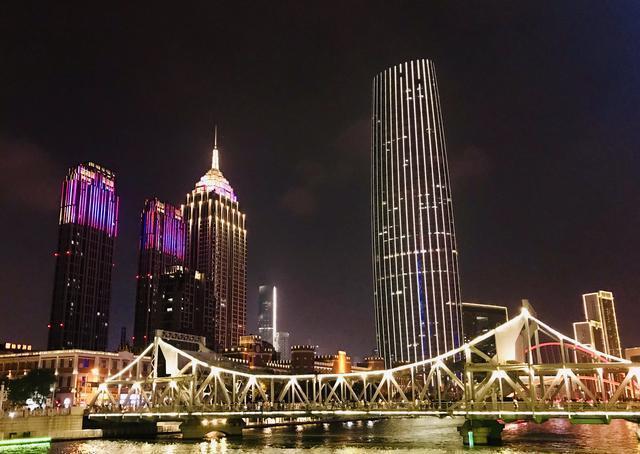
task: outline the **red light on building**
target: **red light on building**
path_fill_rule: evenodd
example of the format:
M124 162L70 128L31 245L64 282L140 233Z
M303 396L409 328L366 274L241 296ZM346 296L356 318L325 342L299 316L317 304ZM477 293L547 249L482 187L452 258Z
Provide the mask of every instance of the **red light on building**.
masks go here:
M49 324L51 323L47 324L48 329L51 329L51 324Z
M109 269L109 261L113 261L113 253L117 227L119 199L115 190L115 176L111 171L91 162L86 162L70 168L61 186L58 241L55 252L56 258L67 257L56 262L52 305L50 323L59 329L49 329L48 349L76 348L103 351L107 349L107 336L108 326L100 317L108 312L111 296L112 269ZM82 329L75 329L74 323L67 331L64 324L54 319L66 318L63 314L72 313L72 309L83 317ZM69 289L73 282L81 283Z

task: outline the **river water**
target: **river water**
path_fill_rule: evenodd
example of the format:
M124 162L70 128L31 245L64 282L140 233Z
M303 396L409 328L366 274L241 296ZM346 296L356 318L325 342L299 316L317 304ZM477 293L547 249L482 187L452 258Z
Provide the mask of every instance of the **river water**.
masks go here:
M113 454L125 453L164 454L200 454L209 453L242 454L253 453L276 454L306 453L310 454L435 453L445 452L502 453L548 452L553 453L640 453L636 432L636 425L622 421L615 421L608 425L571 425L567 420L552 420L540 425L529 423L507 425L503 434L503 445L495 447L464 448L453 421L433 418L383 420L372 423L360 422L325 425L247 430L241 439L223 439L204 442L187 442L168 438L155 441L124 441L96 440L35 445L0 449L0 453L6 453Z

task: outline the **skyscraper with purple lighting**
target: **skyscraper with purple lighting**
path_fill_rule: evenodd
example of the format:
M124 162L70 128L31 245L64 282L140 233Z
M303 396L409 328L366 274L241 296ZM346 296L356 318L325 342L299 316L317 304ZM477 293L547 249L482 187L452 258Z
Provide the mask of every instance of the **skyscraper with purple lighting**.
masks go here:
M158 321L158 290L161 276L171 267L183 265L185 254L185 230L181 210L171 205L163 203L156 198L146 200L141 216L138 273L136 277L137 281L136 303L134 329L134 348L139 349L144 348L153 339L153 330L163 328Z
M239 203L233 189L220 170L217 143L216 139L213 150L211 167L187 197L183 210L186 232L186 268L200 276L202 300L194 305L202 318L202 328L198 335L205 336L210 347L219 351L239 344L239 337L245 334L246 326L246 239L245 216L240 210Z
M107 346L109 314L114 245L117 232L119 198L116 193L114 172L94 163L89 162L70 168L62 186L60 207L58 248L55 253L56 262L53 297L48 337L48 349L75 349L106 350Z

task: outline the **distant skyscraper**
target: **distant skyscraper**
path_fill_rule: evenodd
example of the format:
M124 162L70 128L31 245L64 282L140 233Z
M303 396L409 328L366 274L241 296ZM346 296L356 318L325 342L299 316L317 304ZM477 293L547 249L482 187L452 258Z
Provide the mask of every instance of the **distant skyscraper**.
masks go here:
M492 330L502 324L508 322L508 312L507 308L503 306L472 303L462 303L462 317L464 329L464 341L468 342ZM490 356L494 356L497 352L497 347L493 336L483 342L483 351Z
M583 344L600 351L604 352L605 347L602 335L602 330L598 327L587 321L573 323L574 339Z
M275 286L260 285L259 287L258 302L258 330L262 339L270 343L277 349L275 340L277 329L276 325L277 317L277 291Z
M123 326L122 328L121 326L121 331L120 342L118 347L118 351L131 351L131 346L127 338L127 331L125 326Z
M114 245L117 232L119 198L115 189L115 175L110 171L94 163L89 162L69 169L67 176L63 182L60 207L58 247L55 253L56 259L53 298L48 337L48 349L72 349L107 350L107 342Z
M507 308L503 306L472 303L462 303L462 314L464 330L464 339L466 343L508 321L508 312Z
M388 365L396 361L414 361L436 356L460 345L462 329L458 267L452 200L443 123L434 64L430 60L422 59L394 66L376 76L373 83L372 148L372 245L376 333L379 350Z
M585 317L585 322L580 322L574 323L574 335L578 341L588 344L600 351L618 357L622 357L622 351L618 328L613 295L611 292L603 291L599 291L582 295Z
M191 271L202 273L204 302L198 303L203 323L202 336L206 336L209 346L218 350L238 345L239 337L245 334L246 326L246 240L245 215L241 212L235 193L227 180L219 169L217 139L214 145L211 168L197 183L195 188L187 197L183 212L186 229L186 267Z
M153 324L157 308L158 294L158 287L161 275L165 273L170 266L183 265L185 252L185 230L180 209L161 202L156 198L146 200L141 216L141 226L139 248L139 258L137 280L137 288L134 333L134 347L139 350L147 346L152 341L154 330L162 328Z
M151 325L154 331L159 329L201 336L205 333L204 319L202 312L205 305L204 296L205 282L201 273L192 271L180 266L169 267L159 278L156 302L156 311L152 312Z
M276 332L275 337L276 337L275 342L275 346L276 350L280 355L280 359L285 360L291 360L290 336L289 332Z

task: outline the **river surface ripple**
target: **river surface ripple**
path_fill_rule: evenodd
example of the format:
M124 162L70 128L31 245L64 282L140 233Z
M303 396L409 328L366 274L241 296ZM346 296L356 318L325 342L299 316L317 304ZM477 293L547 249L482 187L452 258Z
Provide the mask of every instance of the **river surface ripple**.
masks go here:
M421 453L461 452L472 453L523 453L538 452L561 453L640 453L635 424L622 421L614 421L609 425L571 425L567 420L552 420L540 425L532 423L508 424L503 433L503 442L502 446L467 448L463 446L454 421L447 419L417 418L409 419L382 420L374 423L360 422L247 430L242 438L223 439L204 442L184 442L174 437L148 441L93 440L36 445L0 449L0 454L36 454L45 453L68 454L203 454L207 453L242 454L252 453L279 454L300 452L311 454L324 454Z

